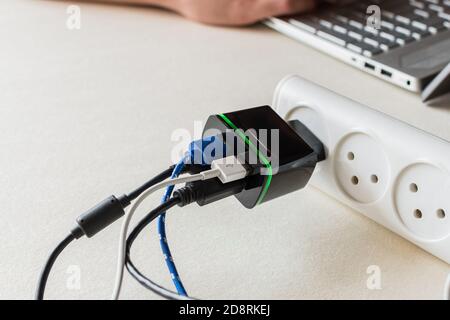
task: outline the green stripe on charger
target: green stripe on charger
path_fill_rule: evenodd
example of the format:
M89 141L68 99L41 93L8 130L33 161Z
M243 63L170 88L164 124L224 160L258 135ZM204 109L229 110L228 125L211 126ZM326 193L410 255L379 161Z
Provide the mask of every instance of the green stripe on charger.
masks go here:
M219 114L219 117L231 128L235 130L238 135L257 155L260 161L266 166L268 173L264 187L257 201L257 206L261 203L268 191L269 187L271 183L273 172L272 167L270 162L257 148L244 133L241 129L237 128L237 127L227 116L223 114Z

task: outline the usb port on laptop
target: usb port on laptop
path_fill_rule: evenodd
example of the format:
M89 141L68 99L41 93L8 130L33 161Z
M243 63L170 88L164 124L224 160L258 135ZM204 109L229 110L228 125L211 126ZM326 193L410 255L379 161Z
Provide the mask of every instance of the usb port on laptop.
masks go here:
M392 73L384 69L381 69L381 74L388 77L392 77Z
M375 66L369 63L365 62L364 67L372 70L375 70Z

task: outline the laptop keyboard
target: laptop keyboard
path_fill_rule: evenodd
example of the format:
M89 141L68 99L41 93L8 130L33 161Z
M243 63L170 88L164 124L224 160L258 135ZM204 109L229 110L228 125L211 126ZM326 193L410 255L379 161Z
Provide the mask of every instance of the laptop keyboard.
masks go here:
M332 8L316 15L286 18L286 21L299 28L338 45L360 54L371 57L425 38L446 30L450 29L450 0L359 0L357 3L340 8ZM380 28L375 28L366 23L368 16L366 12L368 6L377 4L381 9Z

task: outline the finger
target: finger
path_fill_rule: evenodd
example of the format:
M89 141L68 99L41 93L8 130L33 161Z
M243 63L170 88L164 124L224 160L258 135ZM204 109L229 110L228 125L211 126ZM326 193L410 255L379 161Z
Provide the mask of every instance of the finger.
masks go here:
M260 12L261 18L266 18L272 16L278 16L294 14L304 12L310 11L315 8L317 0L258 0L257 3L259 2Z

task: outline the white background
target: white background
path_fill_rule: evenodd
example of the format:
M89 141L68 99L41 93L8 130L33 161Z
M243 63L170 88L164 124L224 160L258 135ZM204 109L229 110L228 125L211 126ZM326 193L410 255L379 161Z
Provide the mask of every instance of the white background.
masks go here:
M170 136L177 127L192 131L194 121L204 121L211 114L271 103L275 85L286 74L295 73L450 141L450 110L443 108L429 108L420 103L419 97L354 69L261 26L245 29L229 29L201 26L161 10L82 3L82 30L70 31L66 28L68 2L32 0L0 0L0 229L0 298L32 298L40 270L49 252L67 233L80 213L109 195L127 192L167 166L171 160L170 153L175 144ZM233 198L202 208L195 205L181 209L176 208L167 216L168 236L178 268L190 294L200 298L247 299L413 299L441 298L449 266L394 234L316 190L308 188L248 211ZM83 239L71 244L56 263L47 286L47 298L65 298L108 299L112 288L120 223L115 224L91 240ZM148 275L170 287L171 283L161 255L155 231L153 226L137 241L133 254L136 264ZM156 298L126 275L122 297L126 299L149 299ZM368 290L366 268L378 264L382 273L382 290ZM70 276L66 271L72 264L81 267L81 290L67 290L66 283ZM139 217L159 202L159 194L147 202Z

